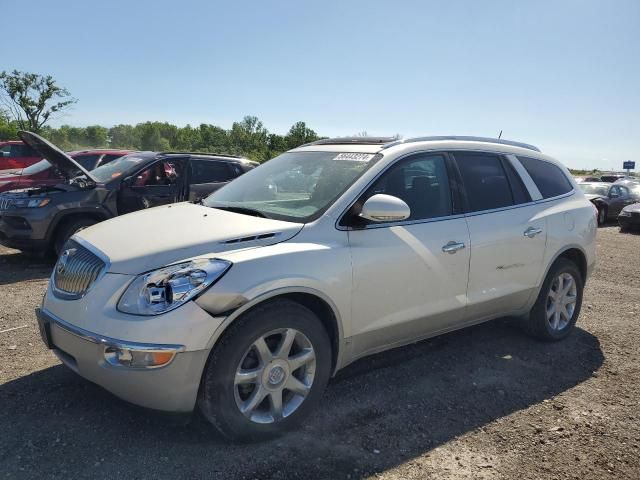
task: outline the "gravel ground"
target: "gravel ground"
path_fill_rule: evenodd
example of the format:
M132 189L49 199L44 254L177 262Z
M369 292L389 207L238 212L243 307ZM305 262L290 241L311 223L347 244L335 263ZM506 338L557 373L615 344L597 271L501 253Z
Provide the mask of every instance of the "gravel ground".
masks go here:
M125 403L66 369L41 343L32 312L41 299L52 263L0 248L0 478L245 478L250 479L332 478L438 479L511 478L640 479L640 334L640 235L622 234L613 226L599 230L599 265L586 290L579 328L564 342L549 344L528 339L511 320L500 320L371 357L350 366L329 384L323 405L302 430L265 444L233 445L226 443L198 416L187 426L176 425L170 418Z

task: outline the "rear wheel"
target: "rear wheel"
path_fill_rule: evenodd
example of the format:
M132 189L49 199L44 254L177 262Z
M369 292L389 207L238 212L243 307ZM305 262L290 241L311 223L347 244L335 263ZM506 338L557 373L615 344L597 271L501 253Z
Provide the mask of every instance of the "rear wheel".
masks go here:
M565 258L560 258L552 266L544 282L535 304L525 322L526 330L531 334L543 340L559 340L567 336L574 327L580 312L583 293L583 281L581 273L573 262Z
M76 233L84 229L97 223L96 220L86 217L81 217L76 219L71 219L61 226L56 235L54 245L54 253L59 256L67 240Z
M206 418L228 438L250 440L272 437L290 429L302 421L318 402L330 376L331 366L331 345L327 334L321 322L314 313L302 305L286 300L279 300L251 310L230 327L212 353L204 373L199 396L199 407Z

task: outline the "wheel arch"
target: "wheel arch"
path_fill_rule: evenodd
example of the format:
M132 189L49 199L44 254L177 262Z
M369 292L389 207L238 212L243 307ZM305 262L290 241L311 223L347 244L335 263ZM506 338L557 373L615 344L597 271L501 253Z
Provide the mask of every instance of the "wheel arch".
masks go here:
M78 218L90 218L99 221L103 221L112 218L103 209L97 208L84 208L78 209L63 210L56 215L52 221L48 229L46 239L50 242L54 241L56 235L61 227L70 221L72 221Z
M345 346L342 319L334 302L322 292L308 287L293 287L277 289L263 294L250 300L234 310L226 317L224 321L216 330L206 346L211 350L233 323L244 314L258 306L263 306L267 303L277 300L287 299L300 304L311 310L321 321L329 336L332 348L332 375L334 375L343 363L344 351Z
M578 245L569 245L558 251L549 263L542 278L541 287L551 268L559 258L566 258L575 263L582 276L583 283L586 283L588 275L588 269L587 256L583 248Z

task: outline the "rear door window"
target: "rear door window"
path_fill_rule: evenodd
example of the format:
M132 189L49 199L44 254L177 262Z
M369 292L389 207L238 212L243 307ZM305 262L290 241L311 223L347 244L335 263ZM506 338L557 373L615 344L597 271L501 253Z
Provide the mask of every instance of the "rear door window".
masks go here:
M500 157L496 155L477 152L455 152L454 157L459 169L465 189L469 211L474 212L507 207L516 204L508 177Z
M536 185L543 198L550 198L565 194L573 190L573 186L559 167L549 162L533 158L518 156L518 159L527 171Z
M224 182L231 180L234 176L226 162L192 159L190 163L190 183L197 184Z

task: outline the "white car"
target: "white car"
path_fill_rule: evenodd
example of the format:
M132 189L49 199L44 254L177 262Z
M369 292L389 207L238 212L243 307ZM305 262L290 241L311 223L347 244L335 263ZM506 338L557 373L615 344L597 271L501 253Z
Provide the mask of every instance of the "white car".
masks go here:
M346 365L364 356L503 316L520 317L528 331L545 340L559 340L570 333L579 315L585 281L595 265L596 212L564 167L529 144L472 137L429 137L399 141L375 138L326 139L286 152L231 182L199 204L185 203L159 207L119 217L80 231L68 242L56 265L38 316L44 341L68 367L120 397L143 406L170 412L191 412L197 403L206 417L227 437L256 439L279 433L303 419L319 401L329 378ZM286 187L278 188L278 179L286 179Z

